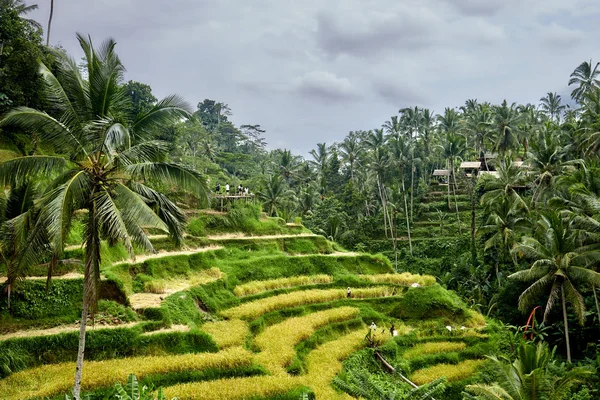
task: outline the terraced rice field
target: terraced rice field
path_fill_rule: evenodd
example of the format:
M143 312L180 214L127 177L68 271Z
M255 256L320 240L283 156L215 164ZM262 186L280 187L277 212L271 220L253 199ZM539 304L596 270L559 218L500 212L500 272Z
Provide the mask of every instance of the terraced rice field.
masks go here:
M158 293L129 294L130 304L144 316L166 313L177 307L182 307L166 319L133 323L130 328L150 330L133 338L123 331L123 339L132 341L132 351L100 361L85 361L83 389L88 392L105 390L117 382L125 382L129 374L134 374L141 380L162 376L165 396L182 399L231 399L266 398L293 393L314 393L317 399L344 399L353 398L332 386L332 380L343 370L343 360L368 345L366 338L371 320L376 318L382 332L376 332L380 346L393 337L387 330L393 321L400 336L410 334L416 328L397 319L392 312L407 291L420 291L436 285L433 277L407 274L394 274L389 263L381 267L381 259L362 261L368 264L356 267L360 272L353 278L363 286L352 288L352 298L347 298L346 283L340 283L332 264L322 267L321 263L342 263L346 261L309 260L310 257L288 257L303 265L307 272L284 277L270 276L260 279L253 278L246 270L224 272L215 267L191 275L151 280ZM0 381L0 399L11 400L58 396L68 393L72 385L75 367L73 362L57 362L12 373ZM481 364L482 360L465 360L457 364L437 364L413 371L410 378L419 384L426 383L444 373L450 380L458 380L473 374ZM424 356L465 350L467 345L459 341L441 341L419 343L401 354L407 361ZM202 352L194 337L184 340L180 335L196 332L211 340L213 353ZM257 239L235 234L209 238L223 242L230 239ZM294 376L287 370L292 362L302 363L302 369ZM34 339L38 340L45 335L54 341L53 332L33 332ZM313 237L314 235L275 235L274 238ZM131 356L141 348L151 356ZM143 273L149 274L162 264L154 264ZM195 322L188 325L179 321L188 317ZM311 285L327 284L328 288L316 289ZM196 251L186 255L192 257L204 257ZM208 267L215 261L211 256L205 259ZM234 284L228 284L229 274L240 274L232 277ZM350 259L347 268L355 268ZM295 358L302 347L302 357ZM342 275L347 277L350 272L344 270ZM359 256L348 254L345 259ZM389 308L377 308L389 303ZM370 269L379 273L365 273Z

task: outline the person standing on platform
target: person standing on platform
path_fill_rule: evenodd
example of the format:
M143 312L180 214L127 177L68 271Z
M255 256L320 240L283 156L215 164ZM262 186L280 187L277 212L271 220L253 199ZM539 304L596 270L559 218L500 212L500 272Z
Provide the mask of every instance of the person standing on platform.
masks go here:
M220 194L221 187L219 182L218 184L217 182L215 189L216 194Z
M228 182L225 187L227 197L228 195L229 197L230 187L229 183Z

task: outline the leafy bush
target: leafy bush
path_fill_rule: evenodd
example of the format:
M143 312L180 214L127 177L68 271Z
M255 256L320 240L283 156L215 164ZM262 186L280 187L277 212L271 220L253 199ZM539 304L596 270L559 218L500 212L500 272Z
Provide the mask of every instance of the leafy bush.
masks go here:
M446 290L437 285L419 288L411 288L404 294L401 306L397 309L398 317L403 318L416 319L418 320L431 318L442 317L450 319L465 318L468 316L467 309L464 303L452 292Z

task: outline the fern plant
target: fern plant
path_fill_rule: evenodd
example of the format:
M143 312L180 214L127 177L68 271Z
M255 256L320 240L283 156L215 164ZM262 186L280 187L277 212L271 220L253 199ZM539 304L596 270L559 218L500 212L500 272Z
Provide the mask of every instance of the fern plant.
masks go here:
M115 397L119 400L167 400L163 392L162 387L158 389L156 397L154 395L154 391L153 387L143 386L140 388L138 381L135 375L131 374L128 378L128 382L125 387L118 383L115 384L115 390L116 392ZM171 400L178 400L175 398Z

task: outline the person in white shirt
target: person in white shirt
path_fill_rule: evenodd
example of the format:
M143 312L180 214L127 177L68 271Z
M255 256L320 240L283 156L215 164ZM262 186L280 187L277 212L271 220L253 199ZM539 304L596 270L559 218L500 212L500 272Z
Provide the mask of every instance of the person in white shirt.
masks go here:
M225 187L226 193L226 195L229 195L230 189L230 185L227 183Z

